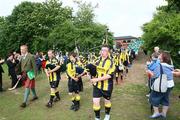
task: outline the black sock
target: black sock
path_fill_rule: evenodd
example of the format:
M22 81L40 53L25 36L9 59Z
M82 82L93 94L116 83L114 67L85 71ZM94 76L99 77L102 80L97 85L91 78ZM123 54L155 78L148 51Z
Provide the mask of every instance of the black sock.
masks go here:
M60 99L60 96L59 91L55 93L56 97Z
M109 115L111 108L112 107L105 107L105 113Z
M118 83L118 77L116 77L116 83Z
M76 101L76 105L79 106L80 106L80 101Z
M55 96L54 95L50 95L50 100L48 101L52 103L54 99Z
M94 110L96 118L99 118L100 120L100 110Z
M121 80L123 80L123 76L121 74Z

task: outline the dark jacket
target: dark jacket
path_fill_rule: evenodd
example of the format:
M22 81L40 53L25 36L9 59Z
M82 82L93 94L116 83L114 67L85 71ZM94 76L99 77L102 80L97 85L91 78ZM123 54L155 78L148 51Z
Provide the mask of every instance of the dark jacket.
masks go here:
M15 68L16 68L17 63L13 63L13 62L9 60L6 62L8 66L8 71L10 76L11 75L16 74Z
M1 65L3 64L0 64L0 74L4 73L4 71Z

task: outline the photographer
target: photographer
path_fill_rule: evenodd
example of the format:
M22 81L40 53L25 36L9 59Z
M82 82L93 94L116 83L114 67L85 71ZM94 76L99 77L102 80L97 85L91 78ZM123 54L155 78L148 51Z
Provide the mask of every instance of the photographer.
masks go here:
M8 56L7 60L6 64L7 63L9 75L10 75L12 80L11 87L13 88L17 82L18 81L16 72L15 68L16 68L17 63L14 57L14 54L10 53Z

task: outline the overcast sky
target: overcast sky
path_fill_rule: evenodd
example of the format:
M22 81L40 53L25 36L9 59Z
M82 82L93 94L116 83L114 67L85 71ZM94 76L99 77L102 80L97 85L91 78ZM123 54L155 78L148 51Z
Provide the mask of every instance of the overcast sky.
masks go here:
M130 35L138 37L142 35L142 33L141 26L152 19L153 15L156 11L156 7L166 4L167 3L163 0L81 0L84 1L91 2L94 6L98 4L98 8L95 9L96 18L94 19L98 22L105 24L107 24L112 32L113 32L115 36L125 36ZM21 3L21 2L26 0L0 0L0 16L5 16L10 15L14 7ZM67 6L75 7L72 1L74 0L62 0L64 5ZM47 0L27 0L25 1L42 2Z

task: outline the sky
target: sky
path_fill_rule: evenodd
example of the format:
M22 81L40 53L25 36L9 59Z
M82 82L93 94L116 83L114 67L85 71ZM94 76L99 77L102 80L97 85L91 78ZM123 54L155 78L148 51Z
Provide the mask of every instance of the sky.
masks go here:
M125 36L132 35L130 36L140 37L143 33L141 29L141 26L145 23L149 22L153 17L153 15L156 11L156 8L162 5L166 4L165 0L83 0L81 1L91 2L93 6L96 6L98 3L98 7L94 11L96 16L95 21L100 23L105 24L108 26L110 31L113 32L115 37L120 36ZM26 0L0 0L0 16L6 16L10 15L14 7L21 3L21 2ZM73 0L60 0L62 1L64 6L70 6L76 9L78 7L73 4ZM27 0L25 1L40 2L44 2L47 0Z

